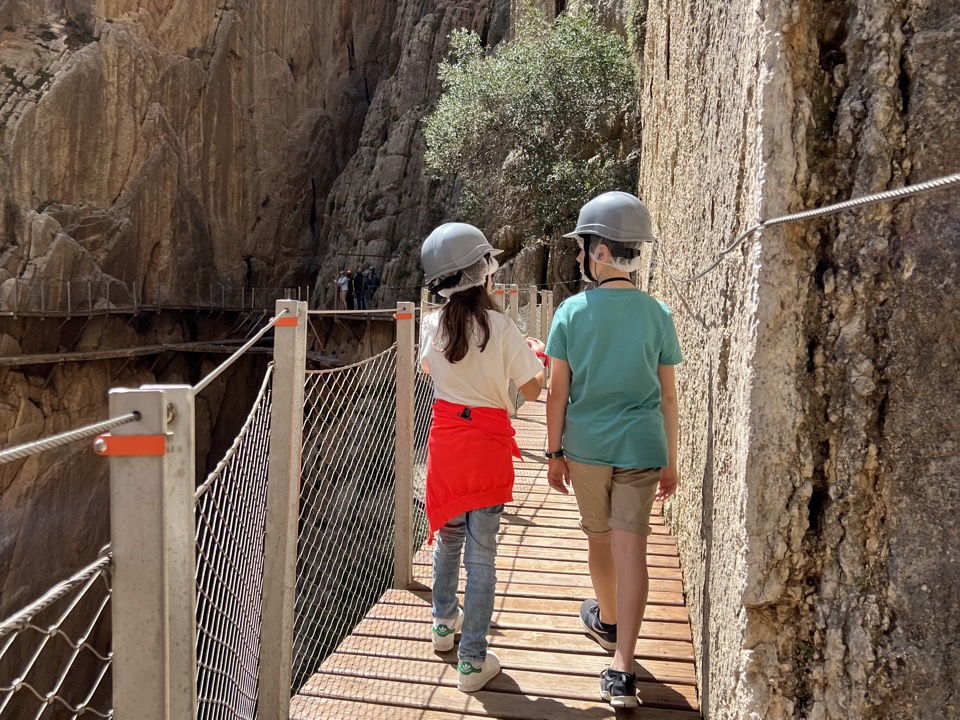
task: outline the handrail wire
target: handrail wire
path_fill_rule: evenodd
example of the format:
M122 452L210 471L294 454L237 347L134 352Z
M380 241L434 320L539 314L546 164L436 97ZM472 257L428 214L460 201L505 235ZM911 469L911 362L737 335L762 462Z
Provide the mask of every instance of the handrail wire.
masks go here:
M211 485L219 478L236 453L254 421L257 417L256 409L260 407L262 401L271 386L270 380L275 366L271 363L263 380L259 392L252 405L253 409L248 416L244 424L239 431L231 446L225 453L223 457L209 474L202 484L195 489L195 504L198 504Z
M229 367L251 347L263 337L269 330L273 328L280 319L289 312L289 308L284 308L281 312L271 319L269 323L209 374L195 385L193 389L194 395L198 394Z
M54 603L75 588L81 585L91 576L110 566L112 562L112 553L108 553L79 571L72 577L48 590L44 595L0 624L0 638L16 630L24 628L24 623Z
M24 444L0 451L0 465L25 458L35 454L80 440L93 437L111 429L140 420L140 412L133 412L116 418L69 431L40 440Z
M396 308L383 308L381 309L345 310L326 310L322 309L308 310L307 314L313 316L359 315L384 314L396 314Z
M913 185L872 194L818 208L785 215L762 221L742 233L727 247L721 251L713 263L695 275L685 278L675 275L669 266L665 253L661 250L660 255L665 271L670 278L679 283L691 283L704 277L719 265L725 256L738 247L752 234L769 227L835 214L848 209L911 196L934 190L946 188L960 183L960 172Z

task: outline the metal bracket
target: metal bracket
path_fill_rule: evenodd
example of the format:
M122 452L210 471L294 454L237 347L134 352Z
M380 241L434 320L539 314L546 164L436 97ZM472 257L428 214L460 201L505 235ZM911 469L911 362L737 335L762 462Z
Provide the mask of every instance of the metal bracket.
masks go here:
M95 453L101 456L126 457L162 456L166 454L167 435L113 435L108 433L96 437L93 442L93 448Z

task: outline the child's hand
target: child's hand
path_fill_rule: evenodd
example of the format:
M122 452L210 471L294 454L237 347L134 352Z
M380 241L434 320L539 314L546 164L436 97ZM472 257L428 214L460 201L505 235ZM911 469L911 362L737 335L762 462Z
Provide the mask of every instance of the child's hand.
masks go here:
M548 482L551 488L562 494L569 494L567 487L570 483L568 466L564 457L549 459L547 476Z
M545 353L545 344L538 339L531 337L527 337L526 341L529 347L536 353Z
M668 468L663 469L657 492L655 498L656 501L661 501L673 495L677 488L679 477L676 469Z

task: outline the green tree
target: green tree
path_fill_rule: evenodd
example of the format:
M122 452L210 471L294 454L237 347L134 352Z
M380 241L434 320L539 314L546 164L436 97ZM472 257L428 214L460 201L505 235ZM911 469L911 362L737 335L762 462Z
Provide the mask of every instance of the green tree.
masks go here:
M488 54L477 34L463 29L452 32L450 59L439 67L442 93L435 111L426 119L427 165L438 176L453 175L463 183L462 210L466 218L486 228L509 224L527 235L551 235L555 229L568 227L582 204L601 191L617 189L635 192L637 176L635 139L637 91L636 74L622 39L600 27L590 7L561 14L552 24L539 11L527 9L519 20L514 37Z

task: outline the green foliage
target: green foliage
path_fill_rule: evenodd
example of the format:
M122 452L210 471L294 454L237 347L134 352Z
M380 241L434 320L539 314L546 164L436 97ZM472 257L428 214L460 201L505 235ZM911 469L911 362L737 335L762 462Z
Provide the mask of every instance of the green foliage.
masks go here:
M509 224L536 236L569 226L583 203L603 190L636 190L635 131L636 77L622 39L601 29L590 7L560 15L553 25L538 11L527 10L518 22L514 39L497 47L496 52L488 56L477 34L461 29L450 34L451 59L440 66L439 75L443 90L437 109L426 119L427 165L437 176L453 175L463 182L461 207L467 218L484 227Z

